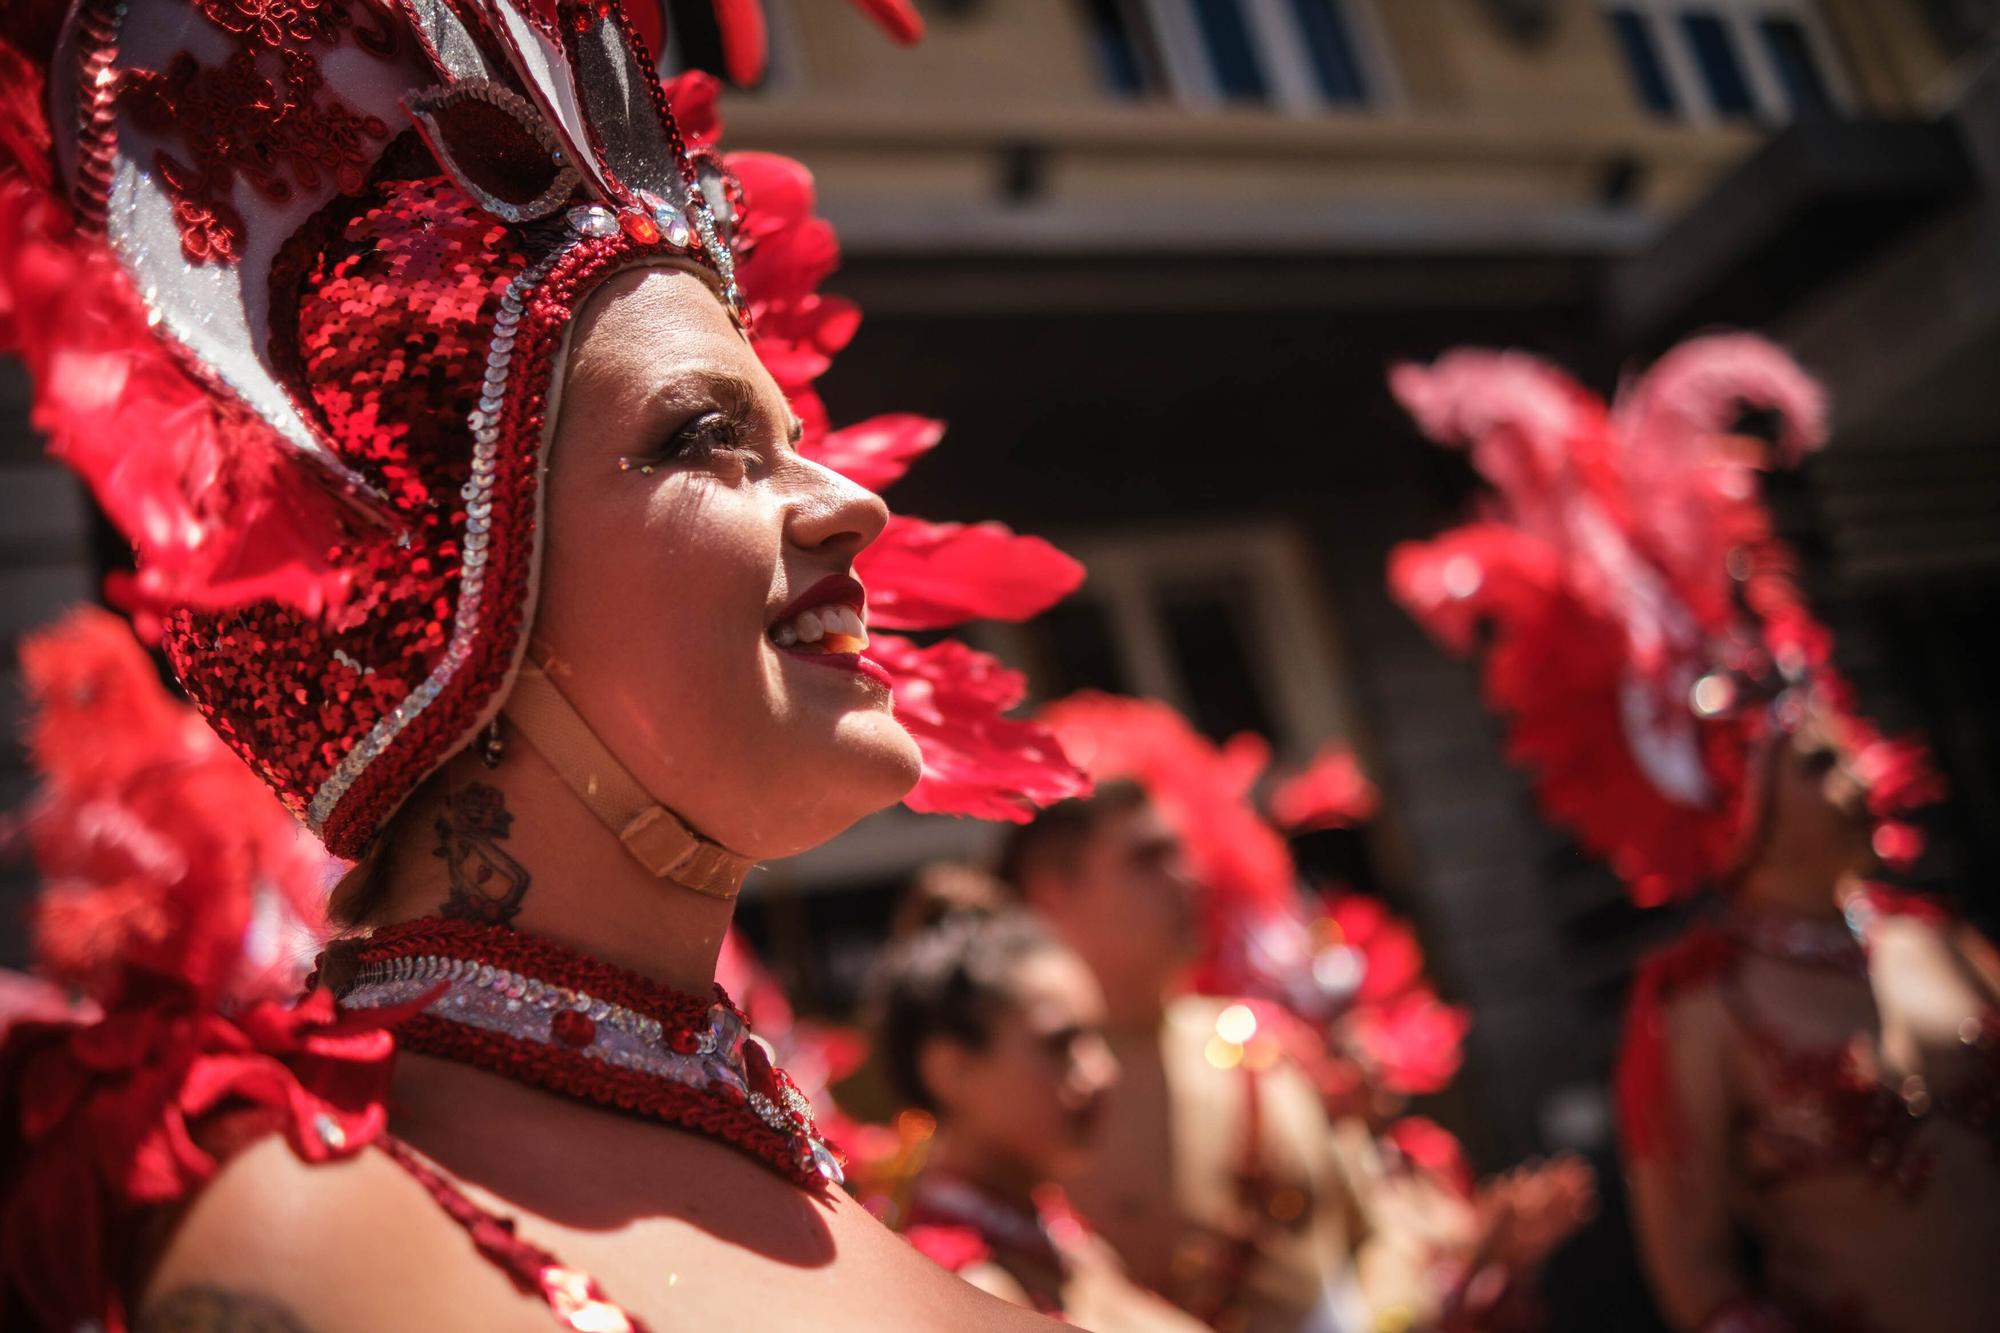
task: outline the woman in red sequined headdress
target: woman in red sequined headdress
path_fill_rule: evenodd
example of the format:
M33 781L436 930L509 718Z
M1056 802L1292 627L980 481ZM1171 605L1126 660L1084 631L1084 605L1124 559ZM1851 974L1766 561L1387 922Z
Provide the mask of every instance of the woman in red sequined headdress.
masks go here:
M1487 699L1508 721L1510 755L1530 769L1546 811L1612 864L1643 906L1725 885L1727 906L1644 964L1636 978L1618 1080L1618 1115L1642 1254L1665 1314L1682 1329L1742 1330L1983 1328L2000 1317L2000 1011L2000 971L1986 942L1942 910L1874 882L1919 846L1903 816L1942 790L1918 746L1886 740L1858 715L1759 495L1758 469L1799 460L1825 433L1821 391L1783 352L1755 338L1721 335L1678 347L1608 408L1558 372L1523 355L1464 351L1394 373L1394 388L1433 439L1464 448L1498 494L1484 519L1393 554L1390 586L1437 637L1460 652L1480 645ZM1776 420L1775 448L1732 431L1747 408Z
M809 848L898 798L920 808L1013 819L1085 785L1046 731L1005 719L1018 678L950 639L924 647L874 631L1032 614L1076 584L1074 561L1002 528L893 518L874 494L937 440L936 423L896 416L832 431L811 385L856 325L853 308L816 290L837 255L802 168L774 157L714 153L713 84L694 75L662 88L646 50L659 16L570 0L83 0L9 7L0 35L0 333L36 375L35 421L134 543L137 571L116 587L219 737L335 855L353 862L333 902L348 936L324 954L309 997L295 1007L233 992L204 942L228 962L237 934L180 929L205 885L253 880L243 840L192 836L227 816L225 786L148 787L135 819L168 849L137 862L173 890L128 896L165 915L93 974L100 1018L16 1026L0 1069L5 1313L40 1326L256 1322L324 1328L564 1326L967 1327L1015 1319L917 1259L837 1189L841 1168L802 1095L711 980L736 893L752 863ZM739 0L718 7L732 67L755 63L760 18ZM902 0L864 5L903 37L916 27Z

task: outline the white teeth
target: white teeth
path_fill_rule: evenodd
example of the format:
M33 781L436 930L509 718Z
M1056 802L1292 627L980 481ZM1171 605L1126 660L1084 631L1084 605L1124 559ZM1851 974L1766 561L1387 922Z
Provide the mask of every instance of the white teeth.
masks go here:
M844 651L867 645L867 633L864 615L856 608L834 603L799 613L791 619L772 626L767 635L775 645L782 648L819 644L824 645L826 651ZM855 639L856 644L826 645L829 638Z

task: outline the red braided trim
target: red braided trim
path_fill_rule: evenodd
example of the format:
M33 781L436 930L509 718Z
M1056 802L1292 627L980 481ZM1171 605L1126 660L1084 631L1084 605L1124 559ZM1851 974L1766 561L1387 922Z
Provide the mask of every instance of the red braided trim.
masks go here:
M546 939L507 927L447 918L423 917L382 927L357 945L353 957L362 964L429 955L460 959L514 971L552 985L568 988L655 1018L668 1027L703 1024L711 1004L721 1003L742 1016L719 985L708 998L695 997L624 968L598 960Z
M430 1014L419 1014L396 1026L398 1048L457 1061L536 1087L687 1130L729 1144L798 1183L812 1188L820 1184L816 1171L801 1161L790 1140L771 1128L727 1085L691 1086L645 1072L621 1068L565 1049L462 1024Z
M449 1217L465 1230L479 1252L504 1272L522 1293L541 1298L567 1327L579 1329L648 1333L647 1327L637 1317L611 1303L593 1277L561 1264L553 1254L517 1236L513 1219L487 1212L401 1142L385 1134L376 1145L418 1182Z

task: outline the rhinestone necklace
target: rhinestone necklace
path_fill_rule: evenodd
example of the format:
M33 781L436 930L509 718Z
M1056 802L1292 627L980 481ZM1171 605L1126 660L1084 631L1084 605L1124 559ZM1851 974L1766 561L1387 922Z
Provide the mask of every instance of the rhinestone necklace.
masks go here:
M1823 919L1807 918L1777 911L1753 911L1737 909L1726 918L1726 928L1743 945L1756 954L1805 966L1864 975L1867 969L1867 952L1862 938L1847 918Z
M354 971L339 991L340 1004L348 1010L380 1008L432 997L426 1007L393 1029L402 1049L462 1062L550 1091L658 1121L729 1143L800 1183L820 1188L843 1181L838 1157L817 1132L809 1103L787 1074L773 1066L761 1040L749 1034L744 1017L719 986L708 1000L689 995L511 928L426 917L383 928L351 948Z

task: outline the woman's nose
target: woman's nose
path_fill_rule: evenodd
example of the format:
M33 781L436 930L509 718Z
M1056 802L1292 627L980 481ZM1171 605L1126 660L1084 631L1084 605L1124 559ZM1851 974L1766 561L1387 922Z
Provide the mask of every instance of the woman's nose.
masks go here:
M1121 1074L1119 1063L1109 1044L1101 1038L1093 1038L1086 1042L1076 1054L1077 1081L1089 1095L1100 1094L1115 1085Z
M825 550L850 561L882 533L890 513L880 497L818 462L797 459L799 495L792 509L787 533L794 543L809 550Z

